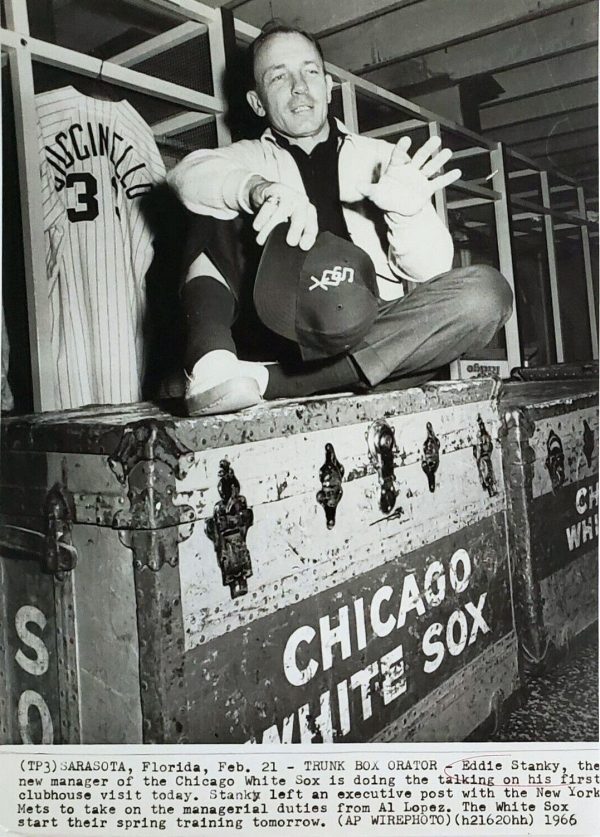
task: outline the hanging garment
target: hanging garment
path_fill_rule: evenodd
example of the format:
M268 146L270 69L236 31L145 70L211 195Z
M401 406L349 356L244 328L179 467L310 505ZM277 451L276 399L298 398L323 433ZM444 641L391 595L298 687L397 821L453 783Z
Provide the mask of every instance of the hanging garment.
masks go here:
M143 197L165 176L165 168L149 126L126 100L116 102L90 98L70 86L37 95L46 256L57 408L68 408L93 403L125 403L139 400L144 358L143 326L145 311L145 276L153 257L152 236L144 214Z

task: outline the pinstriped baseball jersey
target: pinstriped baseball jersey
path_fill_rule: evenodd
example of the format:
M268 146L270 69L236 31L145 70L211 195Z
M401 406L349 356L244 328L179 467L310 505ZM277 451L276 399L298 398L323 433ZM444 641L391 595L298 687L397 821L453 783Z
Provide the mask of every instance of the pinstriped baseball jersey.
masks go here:
M71 86L36 95L39 134L46 255L57 407L64 408L93 403L123 403L139 400L143 361L143 322L145 310L145 276L153 256L152 238L142 212L141 197L165 176L165 169L150 128L128 101L112 102L84 96Z

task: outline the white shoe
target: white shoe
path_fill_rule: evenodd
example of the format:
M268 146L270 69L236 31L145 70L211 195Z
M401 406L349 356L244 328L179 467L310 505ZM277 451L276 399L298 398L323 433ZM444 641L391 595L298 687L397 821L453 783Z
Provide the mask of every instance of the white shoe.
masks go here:
M254 406L262 401L268 378L268 372L262 364L239 361L233 352L223 350L215 350L202 357L195 365L187 380L185 399L188 415L196 416L235 412L248 407Z

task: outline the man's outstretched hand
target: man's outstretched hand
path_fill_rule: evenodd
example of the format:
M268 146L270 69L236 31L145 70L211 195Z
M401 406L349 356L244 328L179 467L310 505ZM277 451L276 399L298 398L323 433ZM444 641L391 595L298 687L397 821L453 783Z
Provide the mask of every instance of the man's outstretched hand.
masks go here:
M250 181L248 195L250 204L256 213L252 226L257 233L256 242L262 246L274 227L289 220L289 229L285 239L290 246L298 246L303 250L309 250L315 242L318 231L317 213L314 206L305 195L281 183L267 181L258 176Z
M447 187L462 175L458 168L443 174L436 174L453 155L449 149L440 149L440 139L432 137L411 158L408 153L411 143L410 138L404 137L399 140L378 183L365 185L360 192L385 212L397 213L404 216L412 216L418 213L430 200L434 193ZM250 179L248 186L248 200L255 213L253 227L257 234L256 240L259 245L263 245L271 231L280 223L290 222L286 240L290 246L298 246L304 250L309 250L315 242L318 231L317 212L305 194L281 183L268 181L258 175Z
M408 153L411 143L410 137L403 137L396 144L387 167L383 172L378 182L365 187L362 192L381 209L386 212L397 213L404 216L412 216L418 213L430 200L433 194L443 189L460 178L461 174L460 169L453 169L447 173L435 175L452 156L450 149L440 149L441 141L436 137L430 138L411 158Z

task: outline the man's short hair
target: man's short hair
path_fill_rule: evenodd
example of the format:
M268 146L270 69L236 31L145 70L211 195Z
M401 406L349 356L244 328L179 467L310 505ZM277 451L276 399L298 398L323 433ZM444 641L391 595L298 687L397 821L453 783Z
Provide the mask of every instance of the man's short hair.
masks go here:
M258 53L267 40L271 37L277 34L298 34L302 36L314 45L322 61L324 67L325 62L322 48L314 36L310 33L300 28L288 25L277 19L269 20L262 28L261 32L250 45L250 57L253 77L255 81L254 70Z

